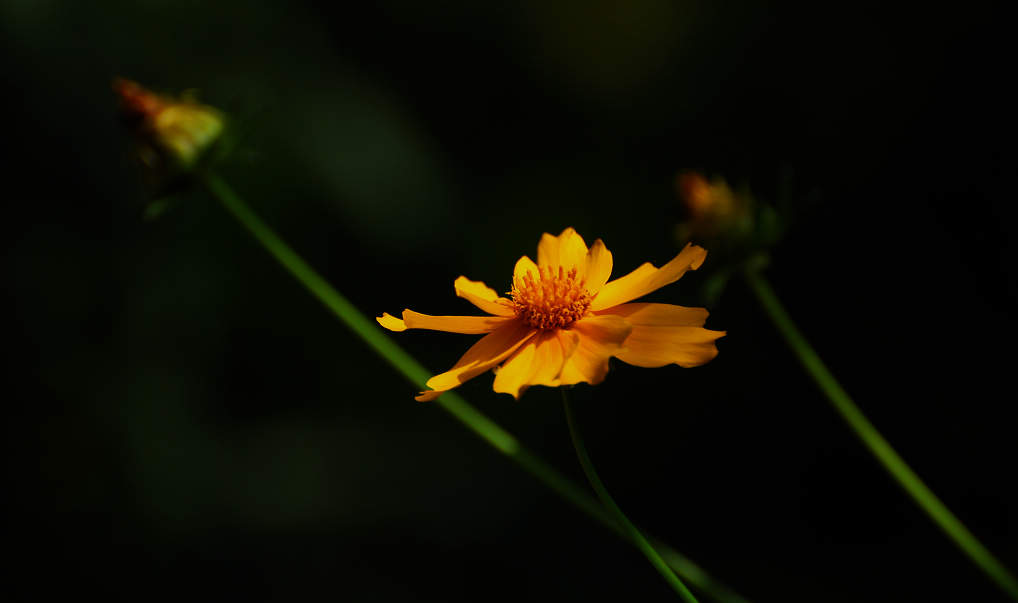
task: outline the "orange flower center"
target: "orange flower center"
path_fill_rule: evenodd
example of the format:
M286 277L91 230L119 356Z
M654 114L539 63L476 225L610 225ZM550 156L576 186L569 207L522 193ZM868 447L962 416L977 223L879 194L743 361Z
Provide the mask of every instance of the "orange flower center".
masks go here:
M535 328L545 330L563 328L568 326L585 315L593 298L587 291L583 280L577 278L577 269L573 268L567 272L560 265L556 271L553 267L541 266L536 277L532 271L521 278L515 278L511 293L517 316Z

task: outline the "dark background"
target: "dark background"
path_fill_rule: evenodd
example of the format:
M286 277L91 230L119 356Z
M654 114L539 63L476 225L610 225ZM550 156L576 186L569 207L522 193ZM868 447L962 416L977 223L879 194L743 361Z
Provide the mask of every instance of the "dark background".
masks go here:
M3 288L8 309L6 547L17 559L4 582L25 598L64 590L114 599L206 598L464 601L564 599L667 600L673 596L642 558L461 427L436 405L415 403L408 386L308 295L206 194L186 194L157 221L142 221L146 193L115 111L110 78L124 75L162 92L189 89L232 115L243 142L222 173L262 216L364 312L471 313L451 283L461 273L503 291L516 258L535 252L539 235L571 226L614 251L617 276L645 261L665 262L675 254L674 225L684 217L672 186L677 169L703 169L770 201L785 195L797 210L794 229L774 251L769 276L797 322L865 412L960 519L1012 569L1018 568L1018 518L1013 373L1016 320L1013 100L1004 93L1013 71L1005 19L981 4L889 9L882 3L775 7L763 2L523 2L506 9L475 2L421 3L387 1L359 7L275 0L218 2L76 2L1 0L0 58L9 106L4 112ZM806 377L744 284L735 280L711 309L708 327L727 330L717 359L702 368L639 369L619 363L602 386L574 389L583 430L603 478L630 516L748 598L763 601L992 601L1004 598L887 477ZM490 374L462 386L463 395L563 472L581 481L555 390L532 388L519 402L492 393ZM449 367L474 337L411 331L397 339L435 373ZM713 264L649 298L693 306Z

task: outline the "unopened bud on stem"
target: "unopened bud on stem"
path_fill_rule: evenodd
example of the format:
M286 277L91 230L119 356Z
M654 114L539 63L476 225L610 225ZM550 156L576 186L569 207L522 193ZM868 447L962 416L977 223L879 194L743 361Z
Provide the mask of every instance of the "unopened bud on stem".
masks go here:
M149 153L154 153L185 169L190 168L218 139L224 128L224 121L221 113L214 108L200 104L189 98L177 99L157 94L132 81L119 78L113 81L113 89L120 99L121 111L124 119ZM143 157L150 164L153 158Z

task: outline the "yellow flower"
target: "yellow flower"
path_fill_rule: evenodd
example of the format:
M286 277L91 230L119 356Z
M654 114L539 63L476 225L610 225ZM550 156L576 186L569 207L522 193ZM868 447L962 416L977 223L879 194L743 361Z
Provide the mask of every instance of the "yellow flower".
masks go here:
M613 264L611 254L599 238L590 249L572 227L566 229L557 237L545 233L539 242L537 264L525 255L515 265L510 298L501 297L483 283L460 276L454 283L456 293L490 316L431 316L404 309L401 320L386 313L376 319L383 327L396 332L417 328L467 334L486 334L465 353L453 368L426 381L431 390L420 393L415 399L426 402L490 369L495 369L494 391L518 397L530 385L561 386L584 382L598 385L606 376L611 356L640 367L659 367L674 363L686 367L702 365L717 356L715 341L726 333L702 328L709 313L703 308L691 308L659 303L628 303L679 279L687 270L699 268L706 256L706 249L690 244L660 269L647 262L628 274L608 283Z

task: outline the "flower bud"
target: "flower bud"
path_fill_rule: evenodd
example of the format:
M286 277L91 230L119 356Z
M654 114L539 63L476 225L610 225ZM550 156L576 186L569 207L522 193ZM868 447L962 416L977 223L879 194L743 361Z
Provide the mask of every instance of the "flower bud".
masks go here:
M192 167L216 141L224 129L224 121L221 113L214 108L199 104L192 99L184 97L176 99L151 92L133 81L117 78L112 86L120 101L120 106L123 118L143 145L143 160L150 164L155 160L154 154L184 169Z
M752 218L753 203L748 194L736 194L725 180L717 177L710 180L695 172L680 172L675 181L679 196L686 211L687 219L680 227L680 234L700 241L722 239L732 242L747 235L752 228Z
M722 178L715 178L708 182L701 174L693 172L682 172L677 175L676 184L679 195L683 202L688 215L687 225L692 233L699 237L710 238L725 234L726 231L738 226L740 221L747 217L751 202L745 195L736 195Z

